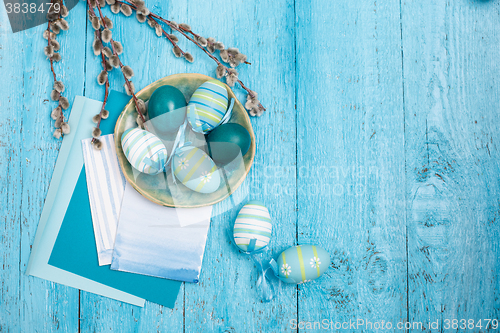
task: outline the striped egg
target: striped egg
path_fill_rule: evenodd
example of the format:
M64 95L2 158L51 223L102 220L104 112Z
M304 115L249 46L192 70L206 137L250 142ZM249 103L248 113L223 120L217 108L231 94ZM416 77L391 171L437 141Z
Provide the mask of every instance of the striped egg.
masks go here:
M214 192L219 188L221 181L219 171L210 157L202 150L192 146L190 146L181 148L179 152L174 155L172 162L175 177L183 184L191 190L201 193L210 193Z
M224 84L218 80L215 79L204 82L194 93L189 102L187 112L187 118L193 130L199 133L205 133L217 127L226 113L228 106L228 93Z
M243 252L252 253L260 250L266 247L269 243L272 231L272 225L269 212L262 202L254 200L244 205L238 214L234 224L233 235L235 243Z
M137 128L130 128L124 132L121 138L121 142L124 154L131 165L136 169L141 172L154 175L164 171L164 166L168 156L167 149L159 138L147 131Z
M313 280L321 276L327 269L330 263L330 257L328 252L318 246L310 245L302 245L289 248L281 253L278 258L275 273L283 282L299 284Z

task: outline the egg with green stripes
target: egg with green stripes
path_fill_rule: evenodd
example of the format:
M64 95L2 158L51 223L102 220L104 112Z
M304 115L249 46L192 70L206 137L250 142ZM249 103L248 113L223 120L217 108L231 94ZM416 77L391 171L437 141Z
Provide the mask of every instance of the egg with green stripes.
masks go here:
M200 133L207 133L219 125L226 113L229 103L227 90L224 84L218 80L214 79L207 81L197 88L189 100L187 111L187 118L189 123L194 131Z
M130 164L137 170L144 173L154 175L163 172L168 155L166 148L160 139L151 133L138 128L131 128L122 133L121 142L123 152Z
M319 246L311 245L298 245L290 248L282 252L277 259L277 264L273 269L278 277L285 283L290 283L299 284L313 280L321 276L327 269L330 263L330 258L329 253Z
M234 241L240 250L246 253L253 253L264 249L269 243L272 232L272 221L268 210L262 202L255 200L253 200L244 205L237 215L234 225L233 232Z
M202 150L193 146L187 146L179 149L172 159L172 165L174 176L183 184L191 190L201 193L213 193L219 188L221 181L219 170L210 157Z

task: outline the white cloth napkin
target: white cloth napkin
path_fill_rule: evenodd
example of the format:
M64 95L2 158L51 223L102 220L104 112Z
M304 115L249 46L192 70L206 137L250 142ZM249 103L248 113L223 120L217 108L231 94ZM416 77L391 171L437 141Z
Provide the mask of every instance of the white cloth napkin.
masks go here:
M114 136L111 134L100 137L103 145L101 150L97 150L92 147L91 139L82 140L83 156L84 156L86 176L90 205L98 255L99 265L107 265L111 264L114 245L120 211L126 180L120 168L114 144Z
M197 283L199 279L205 246L212 210L212 206L188 209L164 207L151 202L139 194L131 185L127 183L125 189L116 238L111 269L183 281Z

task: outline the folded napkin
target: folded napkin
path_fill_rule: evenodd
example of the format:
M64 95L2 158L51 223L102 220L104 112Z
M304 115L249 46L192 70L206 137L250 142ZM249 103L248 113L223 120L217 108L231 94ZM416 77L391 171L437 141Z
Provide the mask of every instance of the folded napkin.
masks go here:
M200 274L205 246L212 210L212 206L191 209L183 208L171 208L158 205L141 196L131 185L127 183L121 209L111 268L117 270L148 275L170 279L198 283Z
M94 149L91 143L92 138L82 140L82 144L89 198L98 256L99 261L99 265L110 265L111 263L113 250L122 200L126 181L124 176L120 168L114 144L114 134L101 136L102 149L98 150Z

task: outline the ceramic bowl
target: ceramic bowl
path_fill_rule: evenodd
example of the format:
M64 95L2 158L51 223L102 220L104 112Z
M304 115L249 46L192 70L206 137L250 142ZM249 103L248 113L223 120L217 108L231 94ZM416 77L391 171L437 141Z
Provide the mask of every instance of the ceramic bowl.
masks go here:
M236 99L230 123L238 123L247 129L251 137L251 147L242 159L237 159L221 169L221 184L215 192L208 194L193 192L178 181L174 184L170 169L157 175L151 175L140 173L133 168L123 153L121 142L121 138L124 131L132 127L137 127L136 120L137 114L132 98L118 117L114 133L115 145L120 165L126 179L139 193L149 200L157 204L170 207L185 208L192 208L212 205L223 200L228 197L239 187L246 177L252 165L255 154L255 137L248 114L242 105L236 98L232 90L226 86L229 97ZM199 74L176 74L161 79L149 85L137 93L137 97L147 102L154 91L160 86L169 85L176 87L183 93L187 101L198 87L204 82L214 78ZM204 136L191 131L188 124L186 135L186 141L190 141L196 146L207 151ZM173 142L175 135L174 132L168 140ZM166 147L170 155L171 145Z

